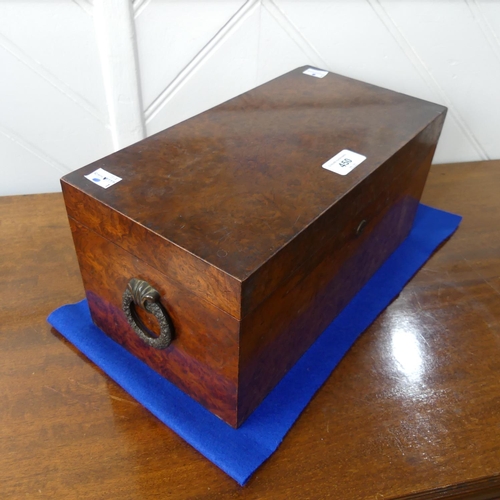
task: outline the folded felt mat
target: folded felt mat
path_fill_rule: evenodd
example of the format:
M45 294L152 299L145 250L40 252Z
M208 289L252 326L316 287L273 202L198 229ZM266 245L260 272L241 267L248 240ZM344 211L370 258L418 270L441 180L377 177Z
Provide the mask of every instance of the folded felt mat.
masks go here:
M411 234L407 238L281 381L239 429L233 429L113 341L93 324L86 301L64 306L53 312L48 319L49 323L131 395L180 436L239 483L243 485L257 468L275 451L288 431L310 400L357 338L392 301L438 246L454 232L460 223L461 217L420 204Z

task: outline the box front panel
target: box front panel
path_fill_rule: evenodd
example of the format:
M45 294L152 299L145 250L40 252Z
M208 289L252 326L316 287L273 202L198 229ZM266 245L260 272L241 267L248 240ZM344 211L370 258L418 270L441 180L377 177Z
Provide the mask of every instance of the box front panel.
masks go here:
M396 155L377 171L376 175L345 199L346 204L339 203L340 212L331 220L334 230L329 232L325 227L321 243L326 253L313 254L307 264L303 266L249 315L243 319L240 353L239 404L238 421L243 421L341 311L404 239L410 231L431 162L442 123L440 118L420 134Z

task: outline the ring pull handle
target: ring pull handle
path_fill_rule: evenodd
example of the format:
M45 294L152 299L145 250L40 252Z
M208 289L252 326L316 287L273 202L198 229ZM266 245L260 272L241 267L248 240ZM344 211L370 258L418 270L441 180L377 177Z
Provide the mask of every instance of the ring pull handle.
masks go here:
M148 345L159 350L167 348L171 344L173 333L173 326L169 315L160 302L160 293L145 281L134 278L129 281L123 294L122 307L129 324L140 339ZM140 307L154 315L160 327L160 335L156 336L145 325L137 314L136 307Z

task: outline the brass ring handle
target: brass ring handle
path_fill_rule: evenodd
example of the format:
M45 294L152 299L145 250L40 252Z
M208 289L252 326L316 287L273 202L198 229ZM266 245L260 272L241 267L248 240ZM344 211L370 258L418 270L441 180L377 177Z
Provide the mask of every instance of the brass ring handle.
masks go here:
M134 278L129 281L123 294L122 303L122 307L128 322L134 331L144 343L152 347L160 350L168 347L172 341L173 331L173 326L168 314L160 302L160 293L145 281ZM136 312L136 307L141 307L150 313L154 315L160 327L160 335L156 336L146 327Z

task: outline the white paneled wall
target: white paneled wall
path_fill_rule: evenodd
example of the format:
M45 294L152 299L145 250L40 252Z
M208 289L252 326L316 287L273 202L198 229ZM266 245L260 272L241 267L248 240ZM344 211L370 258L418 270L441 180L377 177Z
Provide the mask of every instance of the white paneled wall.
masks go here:
M451 162L500 158L500 1L487 0L134 0L0 0L0 195L56 191L62 175L213 106L296 67L308 64L446 105L450 110L434 162Z

